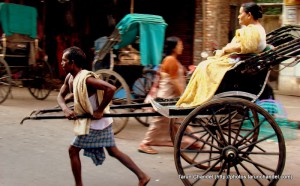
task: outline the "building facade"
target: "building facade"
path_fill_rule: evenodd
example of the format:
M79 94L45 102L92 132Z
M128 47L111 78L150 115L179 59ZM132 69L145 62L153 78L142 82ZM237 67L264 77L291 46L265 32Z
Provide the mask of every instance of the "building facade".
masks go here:
M291 95L300 96L300 65L299 63L295 66L286 68L282 65L279 66L279 68L284 70L279 71L278 84L278 89L279 93L287 95ZM283 13L282 24L285 25L291 24L296 25L300 25L300 0L284 0ZM292 59L288 62L292 62L293 59Z
M218 0L188 0L184 1L180 0L135 0L133 8L131 6L132 0L103 0L99 1L95 0L5 0L0 2L22 4L37 7L39 15L38 17L39 25L39 37L44 43L43 45L49 54L50 60L57 61L54 56L56 52L52 50L74 44L80 45L86 49L93 48L93 41L100 37L111 33L116 23L123 17L131 11L135 13L154 14L160 15L164 18L168 25L166 32L166 36L176 35L183 39L185 48L183 55L181 57L184 65L197 64L201 61L201 52L205 51L210 54L215 49L223 46L234 36L234 31L237 27L237 17L240 4L247 1L239 0L230 0L226 1Z
M203 51L211 55L215 49L220 49L230 41L239 27L237 18L239 10L241 4L250 0L184 0L104 0L8 0L0 1L3 2L21 4L37 7L38 13L38 34L42 48L45 49L49 57L49 61L58 76L64 76L63 72L59 64L60 59L63 49L72 45L76 45L82 47L87 54L90 61L94 58L93 54L94 41L100 37L107 36L111 34L116 24L127 14L132 13L153 14L162 16L168 25L166 31L166 37L174 35L182 38L184 45L183 55L179 58L185 66L198 64L204 59L200 56Z

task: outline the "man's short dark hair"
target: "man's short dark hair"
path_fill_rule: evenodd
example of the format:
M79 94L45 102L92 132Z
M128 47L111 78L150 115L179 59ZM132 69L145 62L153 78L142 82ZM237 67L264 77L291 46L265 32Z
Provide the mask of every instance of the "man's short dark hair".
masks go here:
M85 66L86 60L86 56L84 52L78 47L74 46L70 47L64 50L63 53L64 53L68 52L67 57L71 63L72 59L73 60L76 66L82 68Z

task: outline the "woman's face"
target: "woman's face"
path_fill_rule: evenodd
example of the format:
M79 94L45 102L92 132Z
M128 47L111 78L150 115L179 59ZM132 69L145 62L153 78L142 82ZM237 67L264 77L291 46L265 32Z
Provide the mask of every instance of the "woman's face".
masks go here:
M238 18L239 22L240 25L244 25L246 26L250 24L251 18L252 18L251 13L247 13L245 12L243 7L240 8L240 9Z
M179 40L174 50L174 51L177 55L181 55L183 51L183 42L180 40Z

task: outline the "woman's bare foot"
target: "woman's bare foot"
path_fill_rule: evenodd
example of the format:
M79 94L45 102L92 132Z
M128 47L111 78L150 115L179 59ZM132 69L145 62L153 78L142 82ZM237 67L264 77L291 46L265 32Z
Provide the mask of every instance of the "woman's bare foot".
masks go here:
M142 179L139 180L139 186L146 186L149 182L151 178L149 176L145 175Z

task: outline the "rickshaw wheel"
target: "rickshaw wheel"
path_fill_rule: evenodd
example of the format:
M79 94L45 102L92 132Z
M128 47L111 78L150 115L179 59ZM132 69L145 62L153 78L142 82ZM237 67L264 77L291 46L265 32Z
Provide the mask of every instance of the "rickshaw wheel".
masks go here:
M131 102L130 94L130 90L127 84L123 78L117 73L111 70L106 69L102 69L95 72L96 74L100 75L101 79L115 86L117 89L113 98L112 103L114 105L119 105L130 104ZM123 130L127 124L129 119L128 117L114 117L113 128L114 134L117 134ZM124 113L124 110L129 111L131 110L129 109L111 109L110 112L115 113Z
M12 82L10 69L8 65L4 59L2 58L0 58L0 104L4 102L7 98L11 91Z
M171 118L169 122L169 130L172 143L174 144L176 135L177 132L179 127L180 127L182 121L179 119L175 118Z
M53 84L52 85L53 76L51 68L48 62L44 61L39 61L41 62L36 62L36 65L28 68L30 68L28 74L28 80L23 80L23 82L28 89L31 95L38 100L43 100L47 98L52 90Z
M148 70L144 70L142 76L136 80L134 84L133 85L133 96L139 100L142 100L140 101L135 101L138 102L143 102L150 90L154 82L155 78L156 71L151 69L146 69ZM147 127L150 125L149 122L150 117L142 116L140 117L135 117L138 122L143 125ZM145 112L149 111L149 109L136 109L137 112ZM151 109L150 110L152 113Z
M243 99L235 98L223 98L211 101L193 110L185 119L179 128L174 141L174 157L177 171L182 181L185 185L229 185L229 183L235 185L275 185L279 180L284 168L286 153L284 138L278 125L271 115L262 108L251 102ZM195 143L200 142L204 147L189 149L189 146L183 146L183 137L188 137L193 139ZM193 128L193 131L186 130L189 126Z

